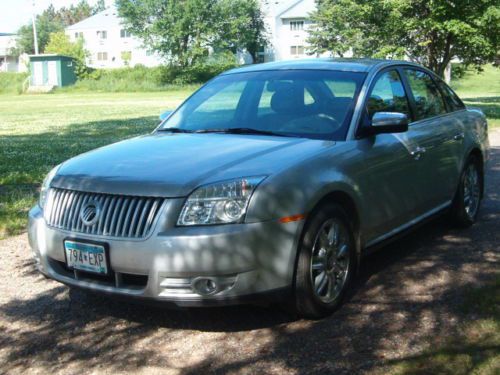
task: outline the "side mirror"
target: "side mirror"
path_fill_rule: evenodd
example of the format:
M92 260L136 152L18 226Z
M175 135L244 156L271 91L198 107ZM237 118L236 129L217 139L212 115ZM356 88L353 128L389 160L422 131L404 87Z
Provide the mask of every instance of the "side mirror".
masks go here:
M395 112L377 112L372 116L371 126L366 128L368 134L372 135L386 133L400 133L408 131L408 119L406 114Z
M159 116L160 121L163 121L170 116L170 114L174 111L166 111L162 113Z

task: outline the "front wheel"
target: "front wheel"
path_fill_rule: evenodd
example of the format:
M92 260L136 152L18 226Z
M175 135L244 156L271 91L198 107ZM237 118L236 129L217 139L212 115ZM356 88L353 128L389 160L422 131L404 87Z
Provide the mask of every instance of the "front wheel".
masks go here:
M356 261L356 256L354 234L351 222L342 208L335 204L327 204L315 213L311 217L304 234L298 257L295 280L295 306L299 316L316 319L324 317L332 313L341 302L353 279Z
M454 222L461 227L467 227L472 225L476 220L480 206L483 177L481 167L479 161L475 156L471 156L468 160L462 173L457 191L453 202L451 214Z

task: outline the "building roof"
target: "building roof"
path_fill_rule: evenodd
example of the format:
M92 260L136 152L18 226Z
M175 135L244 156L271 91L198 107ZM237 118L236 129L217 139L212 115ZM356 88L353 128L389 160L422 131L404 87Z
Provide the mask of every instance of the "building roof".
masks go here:
M289 9L293 6L302 1L303 0L260 0L261 7L266 15L275 17L281 14Z
M13 36L17 34L14 33L1 33L0 31L0 36Z
M303 59L265 63L263 64L248 65L244 67L233 69L225 73L226 74L272 70L332 70L358 72L367 72L377 66L381 65L400 64L410 64L406 61L375 59L359 59L337 58L319 58L317 59Z
M92 16L81 21L66 28L66 30L77 30L94 29L116 27L120 27L122 22L115 7L110 7Z
M289 4L287 8L282 10L278 14L281 19L306 18L307 18L310 13L316 9L316 5L314 0L301 0L299 1L295 1Z
M73 60L73 58L72 57L60 54L40 54L36 55L28 55L29 59L32 60L39 60L50 59Z

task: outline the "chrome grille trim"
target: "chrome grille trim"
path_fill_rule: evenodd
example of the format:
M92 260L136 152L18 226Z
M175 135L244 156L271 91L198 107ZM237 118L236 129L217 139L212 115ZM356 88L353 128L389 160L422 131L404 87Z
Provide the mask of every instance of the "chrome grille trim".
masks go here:
M51 188L48 197L44 212L44 216L47 223L51 227L68 231L103 236L119 238L145 238L150 234L163 202L164 198L120 195L97 193L90 193L57 188ZM99 220L93 225L88 226L83 223L80 217L80 210L89 201L97 202L101 208Z

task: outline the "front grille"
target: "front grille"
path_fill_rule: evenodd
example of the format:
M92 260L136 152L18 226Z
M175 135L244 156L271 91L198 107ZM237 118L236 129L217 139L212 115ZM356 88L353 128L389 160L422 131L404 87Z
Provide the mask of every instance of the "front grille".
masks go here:
M149 197L143 197L82 192L56 188L52 188L49 193L45 213L45 219L48 225L52 227L69 231L103 236L127 238L145 238L150 232L163 202L163 198ZM86 225L80 216L81 210L89 203L94 203L100 207L97 222Z

